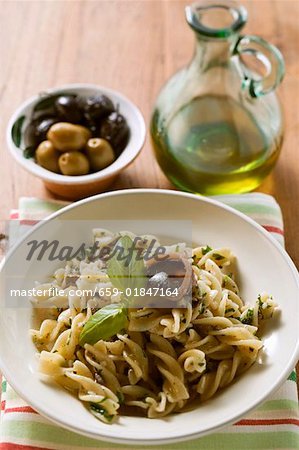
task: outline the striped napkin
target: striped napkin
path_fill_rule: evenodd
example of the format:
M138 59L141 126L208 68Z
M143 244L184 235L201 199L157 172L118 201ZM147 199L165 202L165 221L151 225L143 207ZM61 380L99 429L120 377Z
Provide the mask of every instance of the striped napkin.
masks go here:
M0 450L31 450L35 449L62 450L90 449L109 450L125 449L136 450L158 449L173 450L249 450L262 449L266 450L279 449L299 449L299 420L296 375L294 370L280 389L275 392L265 403L252 413L234 425L227 427L216 433L191 441L155 447L135 446L126 446L107 443L87 438L61 428L39 415L16 394L5 380L2 383L2 396L0 430ZM280 209L273 197L258 193L244 195L220 196L216 198L253 218L272 234L283 246L283 223ZM66 203L40 200L33 198L21 198L19 204L19 209L12 212L11 217L16 220L11 222L10 237L11 242L38 221L62 207Z

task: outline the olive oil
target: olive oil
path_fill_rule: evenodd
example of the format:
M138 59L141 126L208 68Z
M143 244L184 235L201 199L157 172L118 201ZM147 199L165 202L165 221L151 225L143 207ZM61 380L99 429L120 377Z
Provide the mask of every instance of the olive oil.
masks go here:
M159 164L172 183L182 190L209 195L247 192L257 187L273 167L279 155L282 142L282 132L275 138L265 135L249 111L236 101L227 96L206 95L201 97L197 97L177 111L174 116L169 118L167 123L160 118L158 109L154 112L151 124L151 133L153 144Z

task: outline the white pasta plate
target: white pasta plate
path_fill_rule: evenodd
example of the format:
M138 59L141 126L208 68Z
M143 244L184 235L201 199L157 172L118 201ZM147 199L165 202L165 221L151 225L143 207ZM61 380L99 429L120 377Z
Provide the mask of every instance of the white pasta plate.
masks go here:
M60 426L92 438L125 444L159 445L197 438L215 431L222 427L236 422L262 402L283 383L293 368L299 356L299 284L297 270L284 249L264 229L251 219L229 207L210 199L173 191L145 189L119 191L98 195L78 202L64 208L36 226L10 249L2 265L0 279L1 286L0 307L0 367L7 380L20 396L42 415ZM35 347L29 335L29 330L32 326L32 308L29 298L19 296L12 299L7 295L10 289L32 289L32 280L42 281L62 265L56 260L39 261L27 259L29 242L33 240L59 239L61 245L77 245L91 236L91 222L101 227L102 221L113 221L116 232L118 224L123 229L122 221L136 221L133 232L143 234L157 234L161 241L167 238L168 243L182 242L185 238L185 231L178 221L187 221L192 224L192 242L197 245L208 245L214 248L229 247L236 256L238 265L238 279L242 296L246 303L253 304L260 292L269 292L278 304L279 310L264 328L262 338L264 346L256 363L213 397L189 411L173 414L165 418L148 419L144 417L121 415L111 424L105 424L95 418L77 398L57 385L49 383L38 373L38 361ZM159 231L150 229L154 220L161 225Z

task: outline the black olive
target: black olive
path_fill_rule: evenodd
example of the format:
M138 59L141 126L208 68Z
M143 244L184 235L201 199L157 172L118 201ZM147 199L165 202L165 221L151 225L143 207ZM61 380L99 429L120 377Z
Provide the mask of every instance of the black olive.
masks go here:
M83 115L80 109L76 96L72 95L62 95L56 99L55 104L55 109L58 117L61 121L68 122L76 124L82 120Z
M32 117L31 115L32 120L41 120L42 118L49 117L55 117L56 115L56 113L54 105L53 105L41 110L38 110L32 112Z
M92 137L99 137L100 133L100 131L99 124L93 120L91 119L82 118L84 119L81 121L81 125L85 126L87 128L91 131L92 135Z
M99 136L99 128L98 126L94 124L90 124L89 126L88 124L88 127L90 130L92 134L92 137L96 137L95 138Z
M169 281L168 274L165 272L158 272L150 278L149 279L147 284L147 288L157 288L163 290L167 290L165 289L169 288Z
M122 151L126 146L128 142L129 138L130 132L127 122L123 115L115 111L116 112L111 113L107 118L102 121L100 129L100 137L108 141L114 149L116 156L119 156Z
M83 110L84 115L87 120L100 121L106 117L115 110L113 103L107 96L103 95L98 95L94 96L91 96L87 98L81 100L81 106Z
M58 119L54 117L41 117L31 121L25 130L24 135L24 140L26 147L32 146L36 147L43 141L47 139L47 133L52 125L58 122Z
M160 287L158 284L160 283L162 288L164 289L168 287L172 290L178 290L167 298L172 299L179 300L190 293L192 288L192 267L188 259L178 253L168 254L168 258L163 260L156 260L154 257L147 262L147 267L148 285L150 282L151 287Z

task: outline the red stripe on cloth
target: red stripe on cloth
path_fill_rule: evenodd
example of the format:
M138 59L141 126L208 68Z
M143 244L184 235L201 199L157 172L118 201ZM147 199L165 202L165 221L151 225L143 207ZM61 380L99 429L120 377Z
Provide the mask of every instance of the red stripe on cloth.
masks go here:
M24 445L19 444L2 442L1 444L0 442L0 450L50 450L52 449L41 447Z
M279 234L283 236L284 235L284 231L281 229L277 227L268 225L262 225L264 229L268 231L269 232Z
M244 419L236 423L235 425L240 426L248 425L252 426L273 425L281 425L290 424L299 426L299 419L291 418L286 418L284 419Z
M18 219L19 217L19 213L18 212L14 212L10 214L10 219Z
M19 412L22 413L33 413L37 414L37 412L29 406L21 406L23 407L7 408L6 408L4 412L7 413Z
M5 406L6 402L4 400L2 401L1 402L1 406L0 410L3 410L1 411L5 410Z

